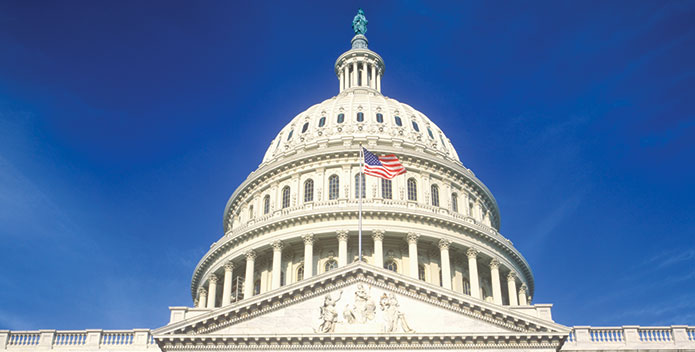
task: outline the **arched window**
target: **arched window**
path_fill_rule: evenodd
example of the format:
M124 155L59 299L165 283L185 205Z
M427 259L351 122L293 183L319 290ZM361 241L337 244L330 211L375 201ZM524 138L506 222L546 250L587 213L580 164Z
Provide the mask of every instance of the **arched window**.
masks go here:
M288 141L292 138L293 132L293 130L291 130L288 135L287 139Z
M408 200L413 201L417 201L417 186L416 182L414 178L409 178L407 181L407 186Z
M326 121L326 117L324 116L322 116L319 121L318 126L318 127L322 127L324 126Z
M360 196L359 192L360 184L360 174L356 174L355 177L355 197L357 200ZM366 187L365 182L366 182L364 174L361 174L361 187L362 193L361 191L361 196L363 199L366 198Z
M283 209L289 207L290 203L290 188L289 186L285 186L282 190L282 207Z
M261 290L261 280L259 279L254 282L254 295L256 295L260 294Z
M364 120L364 113L362 112L358 112L357 115L357 122L363 122Z
M306 122L303 126L301 132L301 133L305 133L308 129L309 125L309 122Z
M432 205L435 206L439 206L439 199L438 186L436 185L431 185L431 197Z
M307 179L304 183L304 202L309 202L313 201L314 189L314 183L312 179Z
M432 132L430 128L428 126L427 128L428 134L430 138L430 139L434 139L433 133Z
M383 114L379 113L376 114L376 119L378 123L383 123Z
M392 199L392 181L387 179L381 179L381 190L382 198L387 199Z
M412 125L413 129L417 132L419 132L419 128L418 124L414 121L412 121Z
M269 214L270 210L270 195L266 195L264 198L263 204L264 210L263 209L264 214Z
M458 199L457 193L452 193L451 197L452 207L452 211L454 212L458 212Z
M339 179L337 175L333 175L329 177L329 200L333 200L338 199L339 195Z
M471 290L470 283L467 278L464 278L463 281L463 293L469 295L471 294Z
M253 219L254 217L254 209L253 205L250 205L248 210L249 214L249 219Z
M396 272L398 272L396 263L394 260L390 260L384 264L384 268L391 271Z
M337 123L340 124L344 122L344 115L345 114L342 113L338 114L337 119Z
M299 281L303 280L304 276L304 265L302 264L301 263L297 269L296 274L297 281Z
M331 259L327 261L326 262L324 265L325 272L335 269L338 267L338 264L336 260L335 259Z
M425 269L424 265L419 265L418 268L418 276L419 280L425 281L426 279L425 273Z
M394 116L394 119L397 126L402 126L402 121L400 117L398 116Z

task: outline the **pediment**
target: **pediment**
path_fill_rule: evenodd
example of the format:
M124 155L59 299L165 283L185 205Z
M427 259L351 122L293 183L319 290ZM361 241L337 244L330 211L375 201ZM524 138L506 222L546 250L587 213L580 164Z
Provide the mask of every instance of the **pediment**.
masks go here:
M508 340L510 336L550 336L559 341L568 333L569 329L553 322L535 317L447 290L379 268L361 263L354 263L347 266L252 298L165 326L154 331L155 338L170 341L175 337L207 338L248 337L269 335L280 336L366 336L371 334L409 336L497 336Z

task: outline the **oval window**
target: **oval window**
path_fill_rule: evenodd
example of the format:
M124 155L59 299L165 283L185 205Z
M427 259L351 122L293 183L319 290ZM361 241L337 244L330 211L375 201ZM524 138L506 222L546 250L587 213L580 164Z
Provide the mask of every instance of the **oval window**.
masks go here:
M309 123L308 122L304 124L302 128L302 132L300 133L305 133L307 130L309 126Z
M377 113L376 115L376 119L378 123L383 123L383 115L381 113Z
M397 126L402 126L402 121L400 117L398 116L394 116L395 122Z
M364 114L362 112L358 112L357 115L357 121L359 122L363 122L364 120Z
M326 117L324 116L320 118L318 126L321 127L323 127L325 125Z
M418 132L419 132L419 128L418 124L414 121L412 121L412 125L414 130Z
M338 122L340 124L344 122L344 114L342 113L338 115L337 120L337 124Z
M291 130L288 135L287 139L288 141L292 138L293 132L293 130Z
M428 126L427 130L430 138L433 139L434 139L433 133L432 132L430 128Z

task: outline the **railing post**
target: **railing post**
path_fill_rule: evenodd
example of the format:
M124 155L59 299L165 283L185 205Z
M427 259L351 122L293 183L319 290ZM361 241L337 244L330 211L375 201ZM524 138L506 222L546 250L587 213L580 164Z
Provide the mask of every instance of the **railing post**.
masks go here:
M641 341L638 330L639 326L635 325L631 325L627 326L622 326L624 338L626 344L639 344Z
M56 330L39 330L39 336L38 347L40 348L47 349L51 349L54 341L55 335Z
M149 342L149 334L150 330L148 329L133 329L134 333L133 344L135 346L147 346Z
M590 343L591 341L591 337L589 332L590 326L575 326L574 328L576 341L577 345L586 344Z
M0 330L0 350L4 350L6 349L9 338L9 330Z
M86 338L85 345L88 346L97 348L100 346L101 340L102 330L100 329L90 329L86 330Z
M680 346L679 345L683 346L689 343L690 342L687 333L687 329L688 327L684 325L672 325L671 328L672 335L673 341L676 346ZM1 345L1 340L0 343Z

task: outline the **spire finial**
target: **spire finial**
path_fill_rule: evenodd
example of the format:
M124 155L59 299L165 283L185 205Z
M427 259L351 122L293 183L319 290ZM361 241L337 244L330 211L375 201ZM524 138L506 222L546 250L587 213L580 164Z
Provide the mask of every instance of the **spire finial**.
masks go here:
M363 11L360 7L357 14L354 18L352 23L352 27L356 35L365 35L367 31L367 27L368 21L365 16Z

